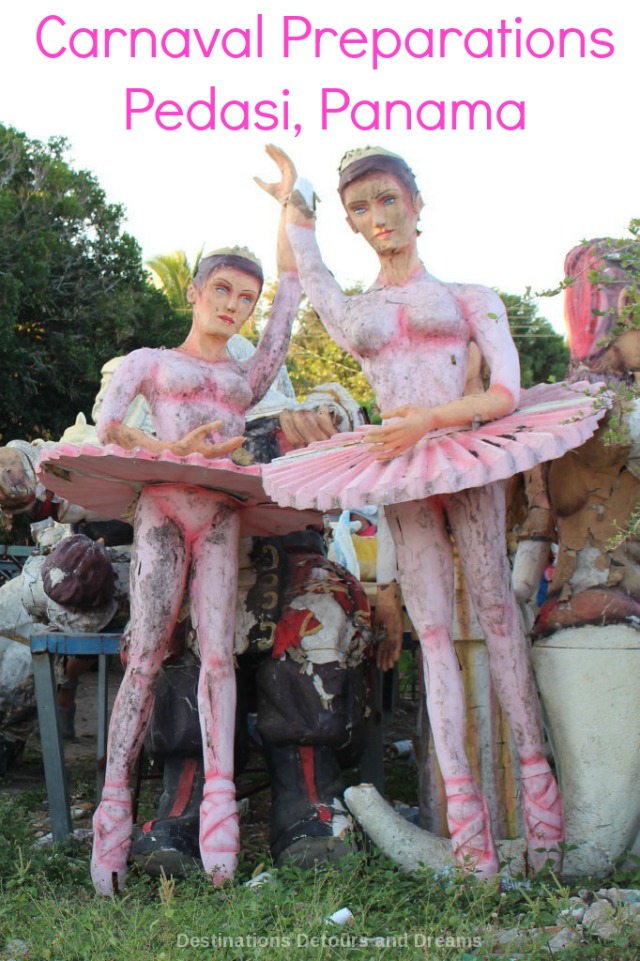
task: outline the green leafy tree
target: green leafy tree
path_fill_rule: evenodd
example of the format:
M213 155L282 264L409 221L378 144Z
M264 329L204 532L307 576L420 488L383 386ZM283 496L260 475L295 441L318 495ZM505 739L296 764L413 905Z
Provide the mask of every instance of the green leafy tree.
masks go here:
M152 272L155 280L174 310L191 315L191 306L187 299L187 291L202 256L203 248L197 254L192 268L184 250L177 250L165 255L159 255L144 262Z
M107 359L143 345L156 346L178 342L184 322L148 280L137 242L122 230L123 207L108 202L94 175L86 171L74 171L65 158L68 143L57 136L44 143L28 139L26 135L0 124L0 415L0 435L5 442L13 437L56 436L75 419L78 410L90 410L98 384L100 368Z
M556 382L564 379L569 363L569 351L563 337L555 331L548 320L538 316L538 307L534 302L516 295L498 292L506 307L510 329L520 356L522 386L527 388L539 383Z
M305 296L302 300L294 325L290 347L286 363L296 394L302 400L313 387L326 382L340 382L360 404L372 410L374 403L374 395L356 360L333 341L327 333L318 316ZM241 332L255 343L273 300L277 284L273 282L265 285L262 298L249 328ZM361 292L361 287L348 289L347 293Z

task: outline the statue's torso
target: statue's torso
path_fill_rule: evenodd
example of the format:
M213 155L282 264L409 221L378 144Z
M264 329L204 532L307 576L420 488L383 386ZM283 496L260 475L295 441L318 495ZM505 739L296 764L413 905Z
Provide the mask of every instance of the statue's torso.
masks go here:
M363 370L375 391L382 409L406 403L415 403L427 406L444 403L461 395L465 384L469 330L456 293L462 289L435 281L426 274L412 279L405 287L375 287L350 299L345 326L353 350L361 359Z

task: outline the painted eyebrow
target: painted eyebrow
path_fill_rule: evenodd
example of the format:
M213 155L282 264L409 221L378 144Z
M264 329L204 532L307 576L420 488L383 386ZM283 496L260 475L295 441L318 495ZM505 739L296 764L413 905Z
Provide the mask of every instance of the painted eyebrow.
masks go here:
M377 193L374 197L376 200L382 197L393 194L395 196L399 194L398 188L394 186L390 186ZM365 205L371 201L363 199L361 200L355 200L348 203L346 207L351 208Z
M376 195L376 199L380 199L382 197L390 195L397 195L399 192L398 188L390 186L381 191Z
M213 278L215 284L217 285L222 284L227 287L232 288L233 284L231 280L226 279L223 275L219 275ZM258 297L258 293L252 288L240 289L239 293L243 294L248 294L256 298Z

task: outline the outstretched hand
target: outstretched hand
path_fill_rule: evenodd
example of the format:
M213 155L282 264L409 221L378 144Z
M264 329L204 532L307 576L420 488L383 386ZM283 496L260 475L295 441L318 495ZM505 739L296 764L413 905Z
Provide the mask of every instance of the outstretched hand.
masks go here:
M216 421L200 426L191 431L179 440L166 445L171 452L178 456L186 456L192 453L199 453L205 457L212 459L226 456L243 445L245 437L237 436L225 441L215 443L207 442L206 438L208 434L219 429L222 423L221 419Z
M338 431L328 409L324 407L317 410L283 410L279 416L280 426L291 449L304 447L313 442L328 439Z
M430 412L429 408L408 404L383 413L382 417L392 421L381 426L371 427L366 433L366 441L378 460L388 460L402 453L410 448L428 432L434 426L431 422Z
M255 182L281 204L285 203L290 195L297 177L296 169L292 161L282 149L272 144L265 146L266 154L277 164L282 178L278 182L268 183L256 176L254 178Z

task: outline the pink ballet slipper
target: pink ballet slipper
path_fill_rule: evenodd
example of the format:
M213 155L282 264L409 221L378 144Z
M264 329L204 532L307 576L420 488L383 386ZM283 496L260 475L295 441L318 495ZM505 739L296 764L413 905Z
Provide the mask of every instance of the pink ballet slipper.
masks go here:
M454 857L465 870L471 872L478 878L486 878L497 874L499 870L499 863L491 832L490 819L486 800L470 775L445 779L445 789L447 797L447 822L452 841Z
M127 872L127 858L131 846L133 821L130 788L123 782L105 782L100 803L93 817L94 840L91 864L91 876L97 893L106 896L112 896L123 888Z
M563 853L560 847L565 838L563 807L559 789L548 762L541 754L521 761L521 795L529 862L534 871L540 871L549 861L556 872L562 868Z
M211 875L213 883L217 885L232 877L237 863L237 856L239 849L239 828L235 796L235 786L232 778L208 775L205 782L202 802L200 808L200 852L204 870Z

